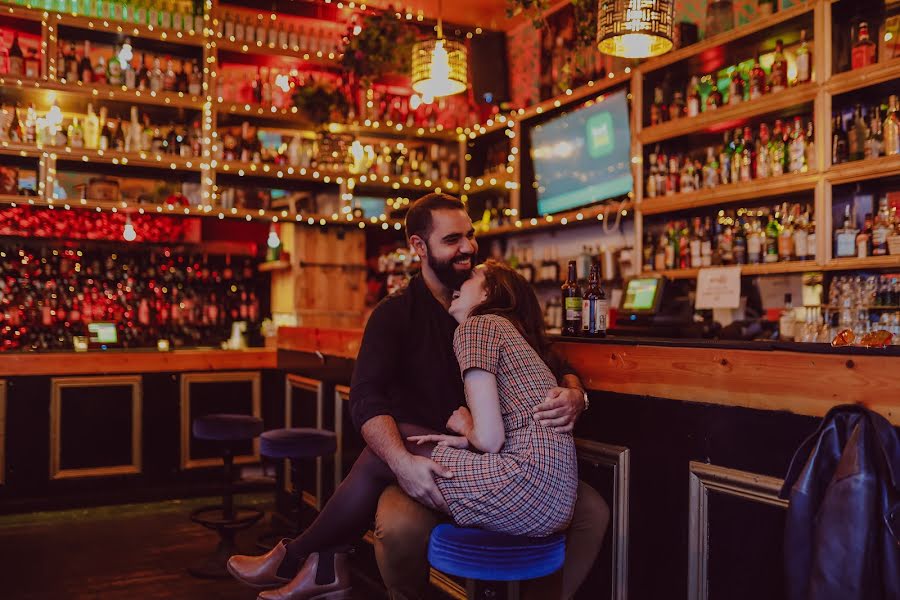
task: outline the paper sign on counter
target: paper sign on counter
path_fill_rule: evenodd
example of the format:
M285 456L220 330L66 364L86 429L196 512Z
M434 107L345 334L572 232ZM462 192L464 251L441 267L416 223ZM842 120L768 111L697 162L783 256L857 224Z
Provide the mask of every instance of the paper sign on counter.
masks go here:
M711 268L704 268L699 270L697 285L697 293L695 303L695 309L710 309L721 308L734 309L740 307L741 266L733 267Z

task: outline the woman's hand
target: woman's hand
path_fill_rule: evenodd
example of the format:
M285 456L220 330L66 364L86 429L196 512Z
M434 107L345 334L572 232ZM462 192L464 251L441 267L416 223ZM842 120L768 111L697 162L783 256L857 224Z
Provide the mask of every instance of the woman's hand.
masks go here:
M464 436L468 436L474 425L473 418L468 408L463 406L454 411L447 423L446 426L449 430Z
M468 439L464 436L455 436L439 434L429 434L427 435L411 436L407 438L408 441L415 442L419 445L430 442L434 442L441 446L448 446L461 449L467 449L469 445Z

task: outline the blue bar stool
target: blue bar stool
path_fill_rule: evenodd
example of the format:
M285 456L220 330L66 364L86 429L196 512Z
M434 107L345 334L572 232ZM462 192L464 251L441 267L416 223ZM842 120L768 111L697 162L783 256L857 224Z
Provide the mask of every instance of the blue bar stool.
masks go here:
M312 459L333 454L337 446L335 432L313 428L283 428L264 432L261 436L260 453L267 458L290 461L292 496L291 516L286 531L280 531L273 525L273 530L262 535L256 542L259 547L266 550L270 549L285 537L295 537L301 532L303 509L303 487L302 483L303 473L311 469Z
M217 532L220 539L215 553L202 564L188 569L193 576L204 578L230 578L226 568L226 562L235 551L235 536L238 531L252 526L262 518L263 512L252 507L234 505L233 468L234 449L237 443L251 440L259 435L263 429L262 419L248 415L238 414L210 414L195 419L192 424L192 431L195 438L203 440L218 442L224 463L224 479L222 503L220 505L204 506L192 511L190 517L192 521Z
M556 534L542 538L534 538L497 533L475 528L464 528L449 524L440 524L432 531L428 551L429 562L434 568L447 574L467 578L467 597L471 600L476 598L476 582L506 582L508 600L517 600L519 596L519 582L543 577L552 574L562 568L565 556L565 538L563 534ZM486 593L485 597L497 597Z

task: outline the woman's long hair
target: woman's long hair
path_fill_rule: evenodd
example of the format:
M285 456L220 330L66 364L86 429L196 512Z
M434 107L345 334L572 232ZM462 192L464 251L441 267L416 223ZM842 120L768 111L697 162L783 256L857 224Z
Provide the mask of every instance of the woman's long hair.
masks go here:
M483 265L485 277L485 286L486 297L484 301L472 309L470 316L493 314L501 316L509 320L550 369L558 381L561 366L546 337L544 319L540 304L532 287L523 276L504 263L494 260L487 260Z

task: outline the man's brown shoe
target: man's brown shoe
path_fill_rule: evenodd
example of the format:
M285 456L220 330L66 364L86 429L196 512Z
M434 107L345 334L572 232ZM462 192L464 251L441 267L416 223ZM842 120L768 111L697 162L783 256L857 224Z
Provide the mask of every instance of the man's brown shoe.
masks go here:
M350 572L347 554L317 553L312 553L307 559L297 576L286 585L278 589L263 592L259 595L257 600L349 600L351 596L351 589ZM333 559L334 580L330 582L317 583L316 578L320 559L325 560Z
M229 558L227 565L228 572L242 583L256 589L271 589L283 586L292 580L278 576L277 571L286 555L285 540L281 540L274 548L264 555L258 556L235 555Z

